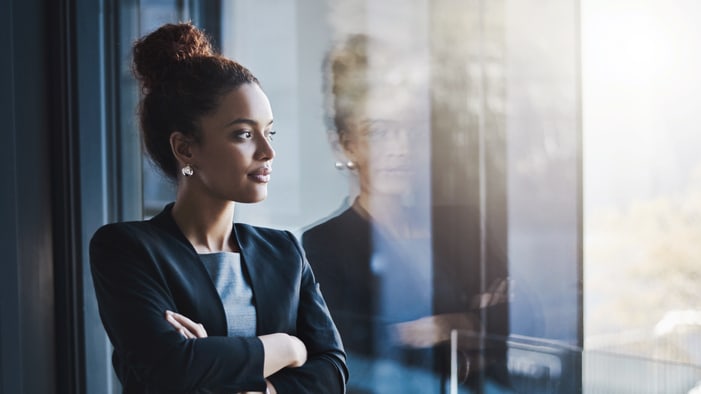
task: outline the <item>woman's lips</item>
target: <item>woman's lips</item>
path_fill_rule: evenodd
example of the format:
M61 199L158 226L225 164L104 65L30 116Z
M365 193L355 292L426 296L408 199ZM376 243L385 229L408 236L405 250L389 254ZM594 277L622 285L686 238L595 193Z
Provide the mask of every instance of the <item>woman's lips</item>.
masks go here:
M248 177L258 183L267 183L269 182L271 177L270 175L272 171L269 167L262 167L248 174Z

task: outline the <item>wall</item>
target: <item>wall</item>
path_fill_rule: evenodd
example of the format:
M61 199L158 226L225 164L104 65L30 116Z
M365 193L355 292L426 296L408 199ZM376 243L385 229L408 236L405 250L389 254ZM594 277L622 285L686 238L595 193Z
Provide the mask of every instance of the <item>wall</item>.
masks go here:
M0 116L3 124L0 130L3 149L3 191L0 195L0 252L3 258L0 268L0 287L2 294L0 332L0 391L7 393L55 393L54 301L50 183L48 104L46 99L48 90L45 68L47 58L44 13L44 2L38 0L8 1L0 3L1 48L3 55L0 62Z

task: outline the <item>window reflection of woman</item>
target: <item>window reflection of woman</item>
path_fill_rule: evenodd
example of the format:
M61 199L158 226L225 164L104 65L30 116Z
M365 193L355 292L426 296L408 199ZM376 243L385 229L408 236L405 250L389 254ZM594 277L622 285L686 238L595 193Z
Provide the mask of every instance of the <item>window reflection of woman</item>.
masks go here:
M428 208L428 112L422 99L428 94L422 88L422 75L411 61L363 35L355 35L330 53L327 59L327 111L332 132L329 136L339 156L338 168L342 166L357 176L358 194L350 207L340 214L306 231L303 236L303 243L348 352L351 368L355 355L370 358L395 357L401 363L432 368L431 347L449 340L450 330L454 328L479 331L479 322L474 313L431 315L433 275L431 264L430 219ZM478 308L502 301L506 289L503 281L495 286ZM350 390L362 378L351 373ZM360 392L383 392L375 387ZM409 350L422 348L421 352Z
M342 345L311 270L297 241L289 232L233 223L235 202L254 203L266 198L275 152L272 146L273 118L270 103L253 74L241 65L214 52L205 34L190 24L167 24L138 41L134 47L134 66L144 92L140 108L141 126L146 149L163 173L178 183L176 200L151 220L108 224L97 231L90 244L91 267L102 321L114 347L113 365L126 393L215 393L224 392L343 393L347 376Z
M329 53L327 60L327 97L330 131L329 136L341 164L356 180L357 195L350 208L339 215L305 232L303 239L311 263L318 267L322 287L348 350L367 356L373 356L384 339L372 322L379 319L386 320L382 310L381 292L387 287L377 266L380 249L396 251L395 242L421 238L426 239L428 229L419 225L420 219L408 214L406 200L411 197L412 179L410 131L415 131L420 127L409 120L418 116L410 111L413 97L407 73L386 57L371 55L373 42L361 35L351 36L342 46ZM427 314L429 298L425 296L416 306ZM424 294L428 291L427 284L416 290ZM398 260L393 252L391 260Z

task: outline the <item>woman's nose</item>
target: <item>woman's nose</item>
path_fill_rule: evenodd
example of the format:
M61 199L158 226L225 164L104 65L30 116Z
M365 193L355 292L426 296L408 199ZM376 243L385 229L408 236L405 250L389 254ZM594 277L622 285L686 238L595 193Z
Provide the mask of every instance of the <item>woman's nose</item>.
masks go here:
M271 142L270 138L266 136L262 136L262 137L258 139L257 147L256 158L260 160L272 160L276 154Z

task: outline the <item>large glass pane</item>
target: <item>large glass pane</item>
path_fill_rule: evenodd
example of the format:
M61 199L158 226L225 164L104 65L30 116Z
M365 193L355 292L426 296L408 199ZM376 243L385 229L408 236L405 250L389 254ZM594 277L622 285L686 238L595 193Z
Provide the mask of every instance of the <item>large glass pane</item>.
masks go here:
M274 174L265 203L236 206L236 220L292 230L301 238L348 351L352 393L435 393L447 391L450 374L450 329L459 328L481 336L519 334L561 341L562 346L581 346L579 159L578 7L576 2L447 1L264 1L222 2L221 43L224 54L246 65L257 75L272 103L276 126ZM501 341L484 354L494 361L486 376L501 384L508 384L507 346ZM579 386L580 359L567 364L569 383ZM482 375L476 374L462 384L464 388L475 387Z
M653 362L680 363L701 367L701 323L699 278L701 274L700 178L698 147L701 143L698 126L701 121L698 108L701 80L699 76L701 33L697 20L701 14L701 5L693 1L616 1L582 0L584 165L585 303L585 349L619 353ZM661 392L689 392L700 381L670 375L665 389L659 383L653 386ZM642 363L635 368L609 367L611 377L663 374L661 370L651 370ZM586 374L596 374L596 369L588 370Z
M574 1L530 1L526 2L507 2L506 13L505 81L506 85L505 105L507 138L509 275L514 281L510 323L511 333L560 340L573 345L581 345L581 297L580 164L580 128L578 3Z

